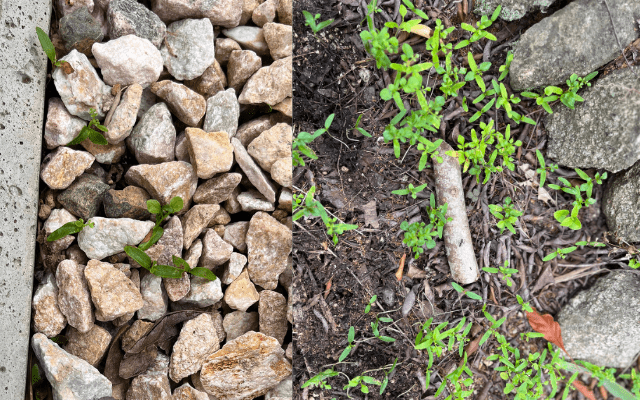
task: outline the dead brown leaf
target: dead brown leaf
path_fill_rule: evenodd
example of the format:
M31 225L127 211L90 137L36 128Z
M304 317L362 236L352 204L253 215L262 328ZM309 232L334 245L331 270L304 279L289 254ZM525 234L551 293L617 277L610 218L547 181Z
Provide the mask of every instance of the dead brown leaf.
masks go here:
M576 380L572 382L573 386L588 399L591 400L596 400L595 395L592 391L587 388L582 382Z
M401 281L402 279L404 267L404 265L406 257L406 252L401 258L400 262L399 267L395 275L398 281Z
M416 34L425 38L429 38L431 37L433 32L432 29L426 26L421 24L418 24L413 27L412 26L411 33L412 33Z
M544 339L554 344L560 348L571 358L564 346L559 323L554 320L553 316L548 314L540 315L534 308L532 312L526 312L527 318L533 330L540 333L544 334Z
M324 298L326 299L328 296L330 292L332 285L332 283L333 275L329 280L326 285L326 288L324 292Z

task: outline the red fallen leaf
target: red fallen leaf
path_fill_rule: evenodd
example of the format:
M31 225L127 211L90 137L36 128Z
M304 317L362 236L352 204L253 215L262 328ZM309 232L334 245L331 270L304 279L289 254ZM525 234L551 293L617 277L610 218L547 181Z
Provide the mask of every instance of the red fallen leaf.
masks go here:
M572 382L573 386L584 395L587 399L592 400L597 400L594 393L589 389L581 382L576 380Z
M398 281L400 281L402 280L404 265L406 257L406 252L401 258L399 267L395 275Z
M600 393L604 400L607 400L608 398L608 393L604 386L600 386Z
M560 348L571 358L564 346L562 338L560 325L556 322L552 316L548 314L540 315L534 308L532 312L526 312L527 318L533 330L540 333L544 334L544 339L554 344Z
M331 277L328 282L327 282L325 291L324 292L324 298L326 299L330 293L332 285L332 281L333 277L332 275Z

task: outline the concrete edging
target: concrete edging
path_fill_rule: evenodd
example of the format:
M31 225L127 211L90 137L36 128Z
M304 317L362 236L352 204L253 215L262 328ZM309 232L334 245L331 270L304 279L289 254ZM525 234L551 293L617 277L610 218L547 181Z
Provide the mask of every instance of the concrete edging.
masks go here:
M48 32L50 24L52 0L0 0L0 116L0 377L0 398L4 400L23 400L26 380L27 359L30 334L31 303L35 254L39 183L46 75L48 61L38 42L34 27L39 26Z

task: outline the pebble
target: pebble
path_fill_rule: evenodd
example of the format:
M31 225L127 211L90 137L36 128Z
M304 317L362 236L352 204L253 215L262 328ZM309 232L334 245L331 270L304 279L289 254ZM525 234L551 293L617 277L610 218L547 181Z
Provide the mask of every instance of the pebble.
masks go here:
M278 202L278 209L284 210L291 214L292 211L292 206L293 198L292 193L290 189L283 188L280 194L280 196Z
M53 274L48 273L36 290L32 300L33 318L33 327L34 331L41 333L49 337L57 336L65 327L67 323L66 318L58 306L58 299L59 291Z
M292 97L287 97L286 99L281 102L273 106L274 110L278 111L290 119L292 118L293 112ZM290 122L291 120L287 121Z
M253 283L249 278L248 272L245 269L229 286L225 291L224 298L225 303L231 308L235 310L245 311L260 299L259 295Z
M273 23L266 23L263 27L263 29L265 40L269 48L272 58L276 60L292 56L293 44L292 26L283 24Z
M101 23L94 18L86 7L80 7L72 12L63 16L59 21L59 35L65 44L66 50L70 51L74 49L88 56L91 56L91 48L94 43L103 41L104 36L101 26Z
M145 304L137 312L137 318L152 321L157 320L166 314L168 307L168 297L166 292L162 283L163 278L157 276L149 272L145 272L142 277L140 291Z
M135 155L137 161L141 164L156 164L174 161L175 153L176 130L172 120L170 111L165 103L157 103L148 110L136 125L127 139L127 144Z
M275 387L270 390L265 396L265 400L278 400L291 399L293 396L293 382L291 376L281 381L276 387ZM288 346L285 354L287 358L291 359L289 356L290 346Z
M169 265L173 266L173 256L181 257L183 244L183 230L181 221L178 216L175 215L169 218L168 222L164 224L163 228L164 232L162 237L158 241L145 252L151 259L161 265Z
M213 353L219 350L220 346L215 327L209 314L203 313L197 317L186 322L180 331L180 335L173 348L170 361L169 372L170 378L175 382L179 382L184 378L195 373L199 372L206 358Z
M261 193L256 190L249 190L238 195L237 199L241 206L243 211L247 212L260 211L274 211L275 207L273 203L269 202Z
M188 208L192 197L197 187L197 177L191 164L184 162L177 161L151 165L135 165L131 167L125 175L125 179L128 184L139 186L145 189L153 198L157 200L163 205L167 205L174 196L179 196L183 199L184 205L183 211Z
M203 278L195 276L191 276L191 287L188 295L183 298L179 303L193 305L197 307L208 307L214 305L223 298L223 293L220 279L215 279L213 282Z
M157 102L157 96L151 92L150 88L148 87L143 89L143 92L141 97L140 106L137 113L137 117L140 118Z
M257 138L253 140L246 150L256 162L266 171L270 171L273 164L279 159L285 157L291 157L292 135L292 128L287 124L283 123L279 123L260 134Z
M278 0L268 0L257 6L253 11L252 16L252 20L257 26L262 27L267 23L273 22L276 16L277 6Z
M203 73L201 76L193 80L190 80L183 82L189 87L206 98L213 96L217 93L224 90L227 85L227 78L218 61L216 59Z
M244 269L247 262L247 258L242 254L233 252L230 257L229 261L224 265L224 269L223 274L221 278L223 284L229 285L235 280L237 279Z
M268 46L265 40L262 28L250 26L240 26L235 28L223 30L223 34L229 38L234 40L242 47L255 52L261 56L270 55Z
M223 321L223 325L227 336L227 341L229 342L241 336L250 331L255 331L256 333L259 329L259 316L257 312L232 311L234 312L226 314Z
M51 387L54 400L76 400L99 399L103 397L112 395L112 383L95 368L82 359L68 353L41 333L37 333L32 336L31 346L45 376Z
M68 0L55 0L55 4L57 7L58 11L61 16L64 16L71 13L80 8L87 8L89 12L94 12L94 0L78 0L71 2L66 1Z
M157 81L163 68L163 61L159 50L148 40L135 35L127 35L111 40L105 43L95 43L92 48L92 52L101 70L105 82L111 85L120 84L126 86L137 82L144 88Z
M278 0L277 9L277 13L279 22L283 24L292 25L293 21L293 13L292 0Z
M205 182L198 187L193 197L194 202L198 203L213 204L217 204L227 200L233 191L239 184L242 178L242 175L238 173L223 173Z
M47 237L56 230L65 224L77 220L73 215L63 208L61 209L53 209L50 214L49 218L45 222L43 226L45 237ZM51 254L57 253L68 248L76 238L72 234L59 239L51 242L46 241L45 244L48 251Z
M191 80L201 76L206 69L214 62L215 58L213 25L210 20L206 18L200 19L186 19L180 20L171 24L167 27L167 34L165 41L160 50L164 61L164 65L172 76L179 80Z
M84 270L84 274L87 282L96 311L96 319L103 321L111 321L128 313L134 312L143 307L143 299L140 292L133 282L121 271L113 266L112 264L95 260L90 260Z
M186 136L183 130L177 135L176 139L175 152L175 156L177 161L181 161L191 163L191 160L188 151L188 145Z
M260 294L258 310L259 318L259 324L260 332L266 335L277 339L282 346L288 329L287 314L287 300L282 294L269 290L262 290Z
M251 142L263 132L269 129L275 125L270 115L264 115L243 124L238 128L235 136L242 144L245 148L250 145Z
M78 236L78 243L80 247L90 259L100 260L106 257L122 252L126 245L134 246L139 244L153 227L154 223L151 221L140 221L127 218L110 218L94 217L90 219L94 224L94 228L87 227L80 232Z
M235 50L242 50L241 46L235 40L228 38L216 38L215 41L215 56L217 60L221 66L226 66L228 62L231 52Z
M63 315L67 318L68 324L81 332L87 332L94 326L94 317L92 311L92 305L89 291L86 280L83 273L85 266L77 263L71 260L63 260L58 266L56 272L56 282L58 289L58 306Z
M169 80L164 80L151 85L151 91L157 96L166 102L170 110L179 120L192 127L199 126L200 122L204 116L206 111L207 103L204 97L186 86Z
M136 186L127 186L122 190L118 190L110 189L105 193L103 201L105 214L107 218L128 218L140 220L148 219L151 215L147 208L146 201L150 199L149 194L143 189Z
M171 389L169 380L166 375L152 374L145 373L137 376L131 381L131 385L126 395L126 400L172 400Z
M68 341L64 346L64 350L71 354L84 360L94 367L97 366L105 354L108 348L112 338L111 334L105 329L95 324L92 329L85 333L81 333L72 327L68 329L65 335Z
M123 95L113 114L109 123L106 127L108 131L103 133L109 143L114 144L120 143L126 139L130 134L135 124L138 113L140 108L143 89L141 85L134 83L125 90Z
M79 151L73 150L67 147L58 147L44 158L42 164L40 178L52 189L65 189L70 186L73 181L92 165L95 157L89 153L84 151Z
M111 87L104 83L85 55L75 50L71 50L71 52L60 59L68 62L75 71L69 74L65 74L61 68L57 68L52 72L53 82L68 112L87 121L92 120L90 109L95 109L99 119L103 118L113 102L113 97L111 94Z
M115 39L127 35L132 34L148 40L159 49L166 34L166 26L157 15L141 4L134 0L110 0L106 12L106 16L108 23L110 39Z
M292 187L292 157L287 157L276 160L272 165L270 174L273 180L282 186L290 188Z
M191 266L196 266L199 264L199 260L202 254L203 245L201 239L195 239L189 249L187 249L184 258L187 263Z
M287 57L276 61L271 66L263 67L254 74L246 83L243 90L238 99L240 104L256 104L265 103L273 106L281 102L287 97L292 97L292 57Z
M248 221L240 221L227 225L225 228L225 233L223 239L227 242L233 245L234 248L243 253L246 253L247 249L246 240L246 235L249 228L250 222Z
M292 373L292 366L284 355L284 351L277 340L260 333L249 332L239 337L226 343L222 349L211 355L207 359L201 370L200 377L203 386L208 393L220 399L243 398L251 399L265 394Z
M287 268L287 258L292 249L292 232L285 226L280 223L268 214L263 212L257 212L251 219L249 228L247 232L246 240L248 249L248 271L252 281L266 289L272 290L277 287L279 275Z
M262 67L262 59L254 52L250 50L234 50L229 57L227 68L228 80L229 78L228 85L235 90L235 92L240 93L244 85L250 77Z
M255 187L259 191L263 194L268 201L275 202L275 186L250 156L247 151L242 145L238 139L232 137L231 142L234 149L235 158L238 164L249 180Z
M44 137L47 148L51 149L68 144L79 134L81 129L88 124L83 119L73 116L68 112L61 99L53 97L49 99L47 117L45 125Z
M222 0L214 2L204 1L200 0L196 1L190 0L154 0L152 3L152 11L158 15L163 21L168 22L188 18L208 18L213 25L217 25L225 27L234 27L238 25L242 14L242 0Z
M85 139L81 144L83 148L92 154L95 158L98 163L105 164L114 164L119 162L121 158L124 154L126 150L124 143L112 144L103 145L95 144L88 139Z
M230 214L234 214L239 212L242 211L240 203L237 201L237 197L241 192L240 188L236 187L232 192L228 199L224 201L224 209Z
M189 249L189 248L193 242L208 225L209 222L220 209L219 204L200 204L192 206L190 210L186 212L182 219L184 227L184 240L183 245L184 249Z
M206 229L203 241L203 252L200 261L200 266L212 270L228 261L233 251L233 247L222 239L213 229Z
M188 147L191 160L193 160L196 169L197 177L203 179L211 179L215 174L226 172L230 170L233 164L233 148L230 143L228 134L225 132L207 132L203 130L195 128L187 128L185 132L189 143Z
M136 342L150 332L154 325L154 323L141 320L138 319L134 321L128 330L123 334L121 343L121 347L123 351L127 352L134 346Z
M253 12L254 12L255 8L259 6L260 5L262 0L244 0L243 5L242 12L242 16L239 25L245 25L251 20Z
M229 137L234 137L238 126L238 121L240 113L240 106L237 99L235 90L231 88L225 91L221 91L206 100L206 114L203 127L204 132L226 132Z
M99 209L102 204L104 195L111 188L98 177L94 175L85 173L81 176L57 197L58 202L67 210L76 216L86 221L96 215Z
M187 383L186 383L181 386L175 389L173 395L173 400L209 400L208 393L197 390L192 387Z

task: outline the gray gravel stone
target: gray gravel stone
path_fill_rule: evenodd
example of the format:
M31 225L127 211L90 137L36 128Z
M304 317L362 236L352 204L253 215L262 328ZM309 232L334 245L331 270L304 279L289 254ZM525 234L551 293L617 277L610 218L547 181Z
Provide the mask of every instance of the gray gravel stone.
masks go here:
M187 19L175 22L171 24L167 27L167 36L165 42L161 48L161 52L164 64L170 74L178 80L189 80L197 78L215 61L214 38L213 27L209 19L205 18L201 19Z
M510 84L513 89L519 91L527 88L542 87L564 83L572 73L585 76L620 55L621 51L617 43L607 9L603 2L594 0L576 0L555 13L532 26L522 35L514 49L514 57L510 69ZM636 19L640 16L640 3L636 0L608 0L608 5L621 46L625 48L638 36Z
M90 259L100 260L111 255L117 254L123 251L125 245L130 245L134 246L140 243L155 225L153 221L139 221L127 218L111 219L99 217L94 217L90 220L94 223L94 228L87 227L80 232L78 236L78 243L80 247Z
M227 242L233 245L234 248L243 253L246 253L247 249L246 240L246 235L249 228L250 221L240 221L227 225L225 228L225 233L223 239Z
M176 130L172 120L170 111L165 103L157 103L148 110L136 125L127 139L127 144L134 153L137 160L140 164L155 164L173 161L175 156L175 150Z
M144 301L144 306L137 311L137 317L144 320L155 321L162 317L167 312L168 304L168 297L165 289L162 283L163 278L157 276L148 272L146 272L141 279L141 283L140 292Z
M59 24L59 32L60 36L64 42L67 50L75 49L84 54L90 56L93 43L102 41L104 37L100 22L93 18L89 11L86 7L81 7L61 18Z
M640 162L637 162L633 167L628 170L615 175L610 180L606 185L602 201L602 208L609 230L622 240L632 243L640 241L640 200L638 196L640 192Z
M240 44L244 48L253 51L262 56L269 55L269 48L265 40L262 28L251 26L240 26L235 28L223 30L224 35Z
M640 324L638 324L638 310L640 306L640 277L630 272L612 271L608 276L599 278L592 287L577 294L561 311L557 318L561 328L563 341L566 349L573 358L587 361L600 366L626 368L634 363L640 351Z
M151 215L147 208L146 201L150 199L149 195L144 189L134 186L128 186L121 190L108 190L105 194L103 201L105 214L107 218L128 218L142 220L148 219Z
M213 282L203 278L191 275L191 287L189 293L178 303L192 305L199 307L205 307L212 306L223 298L223 294L220 279L215 279ZM196 245L194 244L192 248Z
M199 266L212 270L228 261L233 251L233 247L222 239L213 229L206 229L203 241L203 251Z
M131 34L147 39L159 49L166 34L166 26L157 15L135 0L110 0L106 14L109 30L109 34L112 39Z
M546 8L553 4L555 0L480 0L475 3L475 7L474 12L479 15L484 15L491 16L499 4L502 7L499 17L506 21L512 21L522 18L527 13L534 10L539 9L544 12Z
M240 167L250 181L265 197L269 201L274 203L276 199L275 194L275 186L271 181L264 173L247 152L238 139L232 137L231 142L234 149L235 158Z
M275 123L272 119L270 115L262 116L240 125L236 133L235 137L239 139L242 144L245 148L248 147L251 142L263 132L269 129L275 125Z
M204 132L226 132L232 138L236 133L240 111L240 107L237 99L235 90L231 88L224 91L222 91L207 99L207 109L203 127Z
M58 202L62 204L64 208L76 216L86 221L96 215L102 203L105 194L111 187L105 183L97 176L90 174L83 174L70 186L57 197Z

